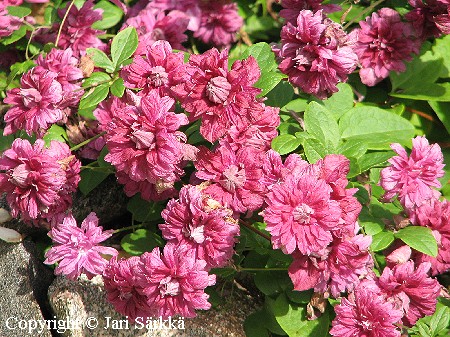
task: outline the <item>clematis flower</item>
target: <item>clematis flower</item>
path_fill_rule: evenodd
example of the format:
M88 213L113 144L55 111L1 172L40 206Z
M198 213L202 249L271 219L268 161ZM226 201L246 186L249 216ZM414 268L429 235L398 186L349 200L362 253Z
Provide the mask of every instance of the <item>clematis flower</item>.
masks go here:
M408 0L408 3L414 8L404 16L411 23L421 40L425 40L430 37L438 37L443 34L450 34L450 20L449 11L450 3L446 0L428 0L425 2L421 0Z
M347 82L348 75L356 68L357 58L349 39L340 25L324 17L321 9L314 13L308 10L301 10L295 23L288 22L281 30L281 48L273 48L280 61L279 69L289 76L289 81L307 93L312 94L322 99L333 93L338 91L336 86L338 82Z
M431 267L431 263L422 263L416 268L411 260L402 264L395 265L393 268L385 267L382 274L378 280L378 285L383 293L390 302L394 303L395 308L400 309L404 313L403 322L406 326L411 327L415 324L418 319L425 316L433 314L436 309L437 297L439 296L441 287L437 281L428 276L428 272Z
M331 188L325 181L310 174L298 174L290 176L280 185L274 185L272 189L267 195L266 200L267 206L262 213L264 220L267 224L266 230L270 232L273 249L281 248L284 253L291 254L297 249L303 254L307 255L321 250L328 246L333 239L331 231L338 225L341 214L341 210L337 201L330 199Z
M228 69L228 55L226 50L220 52L214 48L200 55L191 55L185 73L179 74L180 79L187 73L188 77L185 82L172 88L175 97L180 100L183 108L190 113L190 122L201 118L200 134L209 141L213 142L224 135L231 123L239 125L245 117L246 109L254 104L256 95L261 91L253 87L260 75L259 67L255 59L251 57L243 61L239 60L235 61L230 71Z
M194 37L198 38L206 44L211 44L217 47L225 46L229 46L236 41L236 35L237 33L243 25L243 20L238 13L237 3L221 0L212 2L208 1L204 2L200 1L201 17L199 29L194 32Z
M118 253L114 248L98 245L113 234L113 230L107 231L103 231L102 227L98 227L98 219L94 211L86 217L79 228L72 215L67 216L62 223L53 227L49 234L53 241L54 245L45 254L46 259L43 263L50 264L59 263L55 270L55 275L64 275L71 279L76 280L83 272L90 279L96 275L102 274L108 262L108 261L99 254L116 256Z
M236 241L235 237L239 234L239 227L236 220L232 217L233 211L222 206L218 202L204 194L199 186L192 186L188 185L181 188L178 200L173 199L169 201L166 208L161 214L166 223L159 225L163 236L167 240L175 244L185 245L196 252L196 257L206 262L206 269L224 267L230 260L234 252L233 247Z
M129 88L139 89L143 89L142 94L145 95L151 90L157 90L161 96L171 96L170 88L180 81L174 79L174 71L182 71L184 67L184 57L183 53L173 53L172 49L168 41L159 40L147 48L145 53L146 59L140 55L136 55L133 60L133 63L125 67L121 71L121 75L124 79L125 86Z
M3 6L3 4L0 4L0 37L5 37L9 36L15 31L19 29L22 24L23 20L23 19L13 16L9 15L6 9L7 6L12 6L12 4L10 5Z
M155 314L154 309L150 308L147 303L147 297L143 292L143 288L141 280L145 277L142 263L139 257L133 257L126 259L117 260L117 257L112 257L103 271L104 286L107 299L119 313L125 316L133 323L137 318L144 319Z
M366 287L361 282L358 288L346 298L342 298L341 303L335 307L336 317L332 323L333 326L329 333L333 336L340 337L352 337L356 336L367 337L400 337L401 333L394 324L400 321L403 313L399 310L394 308L392 303L386 302L384 298Z
M141 259L146 276L143 282L144 292L147 296L147 304L157 312L157 316L160 316L165 319L170 316L178 315L189 318L196 316L195 310L208 310L212 305L207 301L209 296L204 291L206 287L214 285L216 280L215 275L210 275L205 271L206 261L195 258L195 251L181 246L176 246L172 244L166 244L162 256L158 247L151 252L142 254Z
M383 79L389 76L390 71L402 72L406 70L404 62L412 60L411 53L419 53L419 44L414 35L411 25L402 21L399 13L392 9L388 8L382 8L364 21L359 22L361 28L356 29L352 32L352 36L356 41L354 50L358 56L361 65L360 76L363 83L369 86L374 86Z
M281 6L284 8L279 12L280 17L284 18L288 22L290 22L295 25L297 18L299 14L302 10L310 10L314 12L321 10L325 13L330 13L340 11L341 7L337 5L333 4L322 4L323 0L276 0L279 2L281 1Z
M400 144L395 143L390 146L398 155L388 160L391 165L381 171L380 184L386 192L383 197L387 201L391 201L397 194L400 201L405 208L410 209L416 206L420 206L425 201L436 197L436 192L430 188L435 187L439 188L441 185L437 179L444 175L443 166L443 156L440 148L438 144L429 145L428 140L424 137L419 136L413 139L413 144L412 151L409 157L406 151Z
M33 132L42 136L51 124L55 123L63 119L65 115L63 111L65 107L63 103L64 94L62 86L57 80L58 74L44 69L39 66L33 68L22 76L20 88L15 88L8 91L4 102L13 106L5 115L4 119L6 123L4 131L4 135L9 135L23 129L31 136Z
M36 222L36 220L45 219L51 220L70 206L72 201L71 194L77 187L79 180L80 162L72 156L67 144L51 141L49 149L45 148L44 140L37 140L33 146L28 141L18 138L13 142L12 147L4 152L0 161L0 170L5 172L0 174L0 191L7 194L6 199L11 208L12 217L18 217L28 222Z

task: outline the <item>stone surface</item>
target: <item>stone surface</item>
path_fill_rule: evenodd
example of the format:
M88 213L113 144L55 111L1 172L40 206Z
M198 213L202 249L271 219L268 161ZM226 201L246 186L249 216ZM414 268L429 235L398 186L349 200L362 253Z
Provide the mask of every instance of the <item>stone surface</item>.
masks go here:
M64 320L85 322L89 320L93 322L98 322L97 328L90 330L86 328L82 328L65 331L61 336L70 337L82 337L86 336L95 337L170 337L178 336L183 337L244 337L243 322L250 313L256 310L260 304L243 289L230 283L218 287L223 296L224 302L216 308L208 311L198 312L198 317L184 320L184 330L158 330L148 331L144 329L134 329L131 323L128 328L123 322L122 329L107 328L107 321L124 320L106 300L101 277L99 276L90 281L86 279L75 282L63 277L57 277L49 289L49 299L53 310L58 319Z
M31 336L42 337L52 336L50 332L46 329L41 332L34 331L28 335L28 330L19 330L19 321L23 320L27 321L27 327L30 327L28 320L36 322L45 319L43 313L49 314L49 308L46 293L47 289L53 278L52 271L43 266L41 261L36 260L36 253L34 243L26 239L24 242L17 244L11 244L0 241L0 336L5 337Z

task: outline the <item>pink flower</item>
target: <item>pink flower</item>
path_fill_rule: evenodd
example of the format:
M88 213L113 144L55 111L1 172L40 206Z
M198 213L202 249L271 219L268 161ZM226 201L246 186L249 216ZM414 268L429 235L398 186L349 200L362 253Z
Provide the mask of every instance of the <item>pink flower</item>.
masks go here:
M280 125L279 108L267 106L259 102L254 102L244 111L246 112L238 122L238 124L232 124L228 130L224 138L236 152L240 148L246 146L252 146L259 150L264 151L270 150L271 141L278 135L277 127Z
M332 323L333 327L330 331L331 336L342 337L399 337L402 335L395 325L402 317L402 312L394 308L392 304L385 301L383 297L378 295L367 288L361 283L354 293L350 294L347 299L342 297L341 303L335 307L336 317Z
M203 194L200 186L194 186L189 185L182 187L178 200L171 199L161 214L166 223L159 225L165 239L176 244L185 245L194 250L198 259L205 260L207 264L206 269L222 267L228 264L234 252L233 247L236 241L235 236L239 235L239 227L236 220L232 218L233 211L222 206L216 201Z
M408 158L407 151L397 143L391 144L391 148L399 155L387 160L391 165L381 171L380 184L386 192L383 197L387 201L391 201L397 194L400 201L405 208L409 209L420 205L427 200L435 198L435 192L430 187L435 187L439 188L441 185L437 179L444 175L443 166L443 156L440 148L438 144L429 145L428 140L424 137L419 136L413 139L413 145L411 154Z
M136 96L136 105L129 105L114 112L112 119L107 125L106 144L109 152L104 159L114 165L118 172L123 172L136 182L146 181L152 184L174 184L184 172L181 167L187 147L183 144L186 140L186 136L178 130L182 125L188 124L187 117L183 114L176 114L171 111L175 101L168 97L160 97L156 91L152 91L143 98Z
M264 188L260 182L262 171L261 167L264 155L264 153L252 147L246 147L242 148L235 153L227 142L223 142L212 152L204 147L200 148L198 159L194 164L197 171L194 175L198 178L209 182L211 184L203 191L221 204L232 209L233 211L243 213L256 210L262 206Z
M303 254L310 254L314 252L318 252L330 244L333 238L331 232L338 224L341 212L338 202L330 199L331 188L325 181L309 174L299 174L290 176L281 185L274 185L272 189L267 195L266 199L267 207L263 212L264 220L267 224L266 229L272 235L271 240L274 248L281 248L286 254L290 254L297 249Z
M123 28L130 26L135 27L137 30L139 38L139 45L135 53L137 55L142 55L146 54L147 47L151 46L155 42L159 40L165 40L169 42L172 48L182 50L184 50L182 43L186 41L187 37L184 33L187 29L189 18L184 13L177 11L172 11L166 15L164 12L153 8L141 10L138 15L127 20L124 24Z
M324 17L321 10L314 13L308 10L301 10L294 25L289 22L282 28L281 35L282 44L279 50L274 50L281 61L278 68L289 77L289 81L294 85L301 88L305 92L323 99L337 90L336 83L347 81L348 75L356 68L357 58L346 34L340 25Z
M55 49L52 49L45 58L41 54L36 61L37 65L42 67L47 70L57 74L56 80L61 84L63 91L62 105L76 107L83 94L83 90L81 90L81 79L83 79L83 74L80 68L77 67L78 59L74 57L71 47L63 51Z
M189 76L185 83L177 85L173 89L174 94L181 102L184 109L190 113L190 122L201 118L200 134L211 143L224 135L231 123L238 125L245 117L246 109L255 103L255 97L261 90L252 87L261 75L256 60L252 57L242 61L236 60L229 72L228 67L228 58L226 49L220 53L215 47L201 55L191 55L186 71ZM179 74L180 78L185 74Z
M298 252L294 252L294 261L289 268L289 275L294 285L294 289L301 291L312 288L316 291L323 293L330 291L334 297L338 297L342 291L353 291L363 277L370 273L373 266L373 260L368 250L373 238L369 236L357 235L350 239L346 240L334 240L331 245L321 252L324 255L303 255Z
M69 147L65 144L52 141L49 148L45 149L43 140L37 140L33 146L28 141L18 138L13 142L12 147L4 152L0 161L0 170L6 172L0 174L0 192L7 192L7 200L10 206L13 217L20 217L27 222L45 218L50 219L57 216L56 212L63 212L70 205L72 200L70 195L76 188L79 181L80 162L70 155Z
M425 40L430 37L438 37L443 34L449 34L450 32L449 4L448 0L427 0L425 3L421 0L409 0L408 2L414 9L405 15L405 19L409 20L419 36L420 40Z
M212 305L207 301L209 296L203 291L206 287L214 285L216 280L215 275L209 275L205 270L206 262L195 258L195 251L182 246L176 246L172 244L166 244L163 255L160 254L159 248L155 248L151 253L144 253L141 258L146 276L144 283L144 293L148 296L147 304L157 312L157 316L161 316L165 319L170 316L179 315L185 317L196 317L195 309L208 310Z
M17 17L9 15L6 9L6 7L11 5L9 5L2 7L3 4L0 4L0 37L5 37L9 36L15 31L19 29L22 24L23 20Z
M430 263L422 263L415 269L413 260L408 262L394 266L393 268L385 267L382 274L378 280L378 284L382 292L390 302L394 303L395 308L402 310L404 314L403 323L409 327L413 326L419 318L433 314L436 308L437 297L439 296L441 287L438 282L427 275L431 265Z
M127 196L130 197L138 193L140 193L141 198L148 201L162 201L177 196L178 192L174 187L174 182L165 182L161 179L155 182L156 183L151 183L146 180L140 181L136 181L130 178L130 176L123 172L116 172L117 180L120 184L124 185L124 191Z
M419 262L427 262L431 263L432 276L445 273L450 269L450 202L446 200L442 201L431 199L414 210L415 216L411 218L413 224L429 227L432 231L438 245L438 255L434 257L421 253L415 252L414 257Z
M297 18L299 14L302 10L310 10L314 12L321 10L326 13L330 13L342 10L340 6L333 4L322 5L323 0L281 0L281 6L284 8L280 11L279 15L287 21L295 25ZM277 1L280 2L280 0Z
M392 9L388 8L382 8L364 21L359 22L361 28L355 29L352 33L356 41L355 51L358 56L361 67L360 74L361 80L365 85L373 86L388 76L390 71L402 72L406 70L404 62L412 59L410 54L419 52L419 43L416 41L410 24L402 22L399 13Z
M25 129L28 135L35 133L42 135L47 130L50 125L64 119L64 105L62 105L64 96L63 88L57 80L58 74L37 66L23 75L21 79L21 87L12 89L7 92L7 96L4 100L5 103L13 105L5 115L4 119L6 123L4 131L4 135L8 135L20 130Z
M173 53L170 45L167 41L161 40L147 47L145 54L147 58L144 58L140 55L136 55L133 60L133 63L123 68L121 72L126 88L143 89L143 95L154 89L158 91L161 96L171 96L170 87L179 83L174 77L174 72L181 67L180 73L184 67L184 57L183 53Z
M97 36L104 34L104 31L96 30L91 27L95 22L102 20L103 9L94 9L94 0L87 0L79 10L76 6L72 6L62 28L57 47L64 49L71 48L75 56L84 55L86 49L91 47L94 48L105 49L106 45ZM53 27L49 30L40 30L36 38L41 43L55 42L57 36L60 29L60 23L55 23ZM65 15L68 9L69 3L66 8L58 10L58 16L62 19Z
M65 218L62 224L59 224L53 227L49 234L52 239L54 244L50 250L45 253L46 260L43 262L50 265L59 262L55 270L55 275L65 275L69 278L75 280L84 272L90 278L96 275L102 274L108 262L108 261L99 254L116 256L119 253L113 248L98 245L113 235L113 231L103 231L102 227L98 225L98 219L95 213L91 212L81 224L81 228L77 226L75 219L70 215Z
M145 319L154 315L154 309L150 308L147 303L147 297L143 292L143 286L141 280L145 277L142 263L139 257L133 257L126 259L122 259L118 261L116 257L112 257L108 263L103 272L104 285L107 299L121 315L126 316L133 323L138 317Z
M224 46L229 46L236 41L236 35L237 33L243 25L243 19L239 16L238 11L237 4L224 0L214 2L204 2L200 1L201 17L199 29L195 31L194 36L207 44L212 44L217 47Z

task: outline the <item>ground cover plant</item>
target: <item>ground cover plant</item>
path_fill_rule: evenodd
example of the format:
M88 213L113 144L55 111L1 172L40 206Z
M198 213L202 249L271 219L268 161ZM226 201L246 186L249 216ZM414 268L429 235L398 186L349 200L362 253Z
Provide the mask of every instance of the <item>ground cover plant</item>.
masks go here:
M0 192L6 194L12 216L47 231L52 243L45 252L45 264L54 266L55 273L75 280L82 274L103 276L108 301L133 323L138 317L195 317L197 310L209 310L220 295L212 287L218 278L229 280L244 274L251 276L264 297L264 309L248 314L244 328L247 336L447 336L450 326L449 270L450 266L450 137L450 4L447 0L320 1L316 0L191 0L181 1L5 0L0 5L0 87L3 136L0 141ZM115 230L103 228L95 212L80 220L71 215L72 197L77 190L89 195L108 176L114 174L126 193L131 220ZM119 238L121 248L108 245Z

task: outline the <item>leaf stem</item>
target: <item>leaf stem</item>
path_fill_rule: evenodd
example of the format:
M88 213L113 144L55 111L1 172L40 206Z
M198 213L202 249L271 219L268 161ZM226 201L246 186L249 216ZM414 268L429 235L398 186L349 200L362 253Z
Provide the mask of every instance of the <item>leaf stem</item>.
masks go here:
M248 272L253 271L286 271L289 269L287 268L280 268L282 267L276 268L243 268L239 266L236 266L236 270L239 272L246 271Z
M60 38L62 30L63 27L71 9L73 6L75 2L75 0L72 0L64 16L60 26L58 32L55 43L55 46L57 49Z
M269 241L271 240L269 236L257 229L248 223L241 219L239 219L239 222L246 227L255 233L268 240Z
M145 223L143 223L139 225L135 225L129 226L114 230L114 234L116 234L125 231L131 230L135 231L134 230L146 227L149 224Z
M364 10L359 13L360 14L356 16L346 24L343 27L344 31L345 30L354 23L362 17L373 10L374 8L383 2L385 1L383 0L379 0L373 3L368 7Z
M92 141L106 134L106 132L102 132L99 134L95 135L95 136L84 141L76 145L69 149L72 151L75 151L88 144Z

